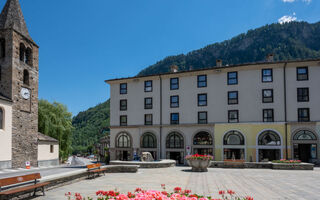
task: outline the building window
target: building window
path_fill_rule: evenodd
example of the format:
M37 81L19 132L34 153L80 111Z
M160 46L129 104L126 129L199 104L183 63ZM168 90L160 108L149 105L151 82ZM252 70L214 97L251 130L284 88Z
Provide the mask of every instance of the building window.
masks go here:
M145 133L142 137L142 142L141 147L144 148L156 148L157 146L157 141L155 135L151 133Z
M236 72L228 72L228 85L237 85L238 83L238 73Z
M121 83L120 86L120 94L127 94L127 83Z
M144 91L147 92L152 92L153 88L152 84L152 80L148 80L150 81L145 81L144 84Z
M50 145L50 153L54 153L54 145Z
M309 108L299 108L298 111L298 121L301 122L309 122L310 120L310 112Z
M273 103L273 89L264 89L263 91L262 89L263 97L263 103Z
M171 78L170 81L170 90L178 90L179 88L179 78Z
M170 99L170 106L171 108L175 108L179 107L179 96L171 96Z
M239 111L237 110L232 110L228 111L228 122L231 123L238 123L239 121Z
M273 80L273 70L271 69L262 69L262 82L272 82Z
M131 141L130 136L126 133L120 133L117 138L116 145L119 148L130 148L131 146Z
M25 61L24 62L29 65L32 66L32 50L29 48L27 48L25 54Z
M120 118L120 126L127 126L127 115L121 115Z
M274 110L272 109L263 109L263 122L274 122Z
M4 129L4 111L0 106L0 129Z
M297 81L303 81L308 80L308 67L297 67Z
M184 140L182 135L177 132L174 132L172 133L167 136L166 143L166 147L172 149L183 149L184 147Z
M224 145L244 145L244 138L242 134L240 132L236 131L229 131L224 137Z
M229 105L238 104L238 91L232 91L228 92L228 103Z
M300 102L309 102L309 88L297 88L297 101Z
M24 70L23 73L23 84L28 85L29 85L29 74L28 70Z
M278 134L272 131L265 131L259 135L258 141L258 145L267 146L281 146L281 140Z
M152 109L153 107L153 99L150 97L146 98L145 97L144 104L144 108L147 109Z
M198 106L207 106L207 94L198 94Z
M193 140L193 144L196 145L211 145L213 144L213 140L210 134L207 132L202 131L202 132L197 133L194 137Z
M208 123L207 118L207 112L198 112L198 124L207 124Z
M25 49L26 49L24 44L22 43L20 43L20 61L23 61L24 63L25 59Z
M3 58L5 57L5 48L6 50L5 45L5 39L1 38L0 41L0 57Z
M127 109L127 100L120 100L120 111L126 111Z
M145 125L152 125L153 123L153 115L151 114L145 114Z
M315 140L316 142L317 138L316 135L310 131L306 130L302 130L300 131L294 135L293 140Z
M171 121L170 119L171 123L172 124L179 124L179 113L171 113L171 119L170 117Z
M205 75L198 75L197 80L197 82L198 88L207 87L207 76Z

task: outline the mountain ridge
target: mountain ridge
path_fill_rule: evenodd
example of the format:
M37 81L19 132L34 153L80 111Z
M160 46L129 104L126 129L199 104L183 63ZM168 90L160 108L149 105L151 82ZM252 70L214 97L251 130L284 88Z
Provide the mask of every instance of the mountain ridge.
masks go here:
M139 72L136 76L142 76L155 75L170 72L171 65L177 65L180 71L187 71L190 69L197 69L214 68L216 64L216 59L222 59L225 65L232 65L264 61L267 55L271 53L274 54L274 61L280 61L300 59L311 59L320 58L320 22L313 23L301 22L289 22L291 23L266 25L256 29L247 31L247 33L240 34L229 40L208 45L200 49L189 52L185 55L181 54L173 56L169 56ZM110 119L110 100L107 101L80 113L73 118L73 125L75 129L73 133L73 149L84 151L83 146L88 146L98 142L99 137L103 136L103 130L109 127Z

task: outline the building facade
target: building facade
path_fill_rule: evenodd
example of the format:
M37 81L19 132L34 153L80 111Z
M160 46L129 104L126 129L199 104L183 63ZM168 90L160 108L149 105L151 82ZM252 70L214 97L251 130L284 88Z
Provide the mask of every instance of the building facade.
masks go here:
M179 72L173 67L172 72L166 74L110 80L106 81L110 86L110 110L111 114L110 149L111 160L133 160L133 155L147 151L152 153L156 159L174 159L183 164L185 155L197 153L214 155L216 161L235 159L260 162L281 159L299 159L305 162L319 163L320 111L320 92L318 88L320 84L320 60L305 60L303 61L273 62L256 63L232 66L222 66L221 61L217 62L217 68Z
M38 166L38 84L39 77L38 54L39 47L30 36L20 7L19 0L7 0L7 1L0 15L0 125L0 134L1 142L0 149L1 153L0 158L0 168L16 168L25 167L26 162L30 162L31 166Z

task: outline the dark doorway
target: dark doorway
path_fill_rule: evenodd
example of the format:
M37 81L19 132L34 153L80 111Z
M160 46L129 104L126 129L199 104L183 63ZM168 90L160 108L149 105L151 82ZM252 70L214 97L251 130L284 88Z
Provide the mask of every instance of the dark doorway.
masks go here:
M313 159L316 159L317 145L315 144L294 144L294 158L303 162L309 162L311 163Z
M280 149L260 149L259 152L259 161L261 162L265 161L269 161L280 160Z
M169 158L172 160L176 160L177 162L177 164L183 164L182 157L181 158L181 153L179 152L170 152L169 154Z

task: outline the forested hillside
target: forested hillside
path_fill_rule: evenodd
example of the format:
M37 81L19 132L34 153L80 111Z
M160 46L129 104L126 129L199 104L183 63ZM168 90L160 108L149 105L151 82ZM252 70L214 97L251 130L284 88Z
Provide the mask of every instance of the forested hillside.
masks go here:
M185 55L183 54L174 56L170 56L143 70L139 74L139 76L169 72L170 66L174 64L178 66L180 71L190 70L190 68L197 69L212 67L215 67L217 59L222 59L224 64L230 64L228 65L243 63L262 61L265 60L266 55L273 52L275 61L281 60L285 60L311 58L315 58L320 57L320 22L312 24L305 22L291 22L291 23L267 25L257 29L248 31L247 33L241 34L229 40L209 45L201 49L193 51Z
M185 55L170 56L145 69L138 74L138 76L156 74L169 72L170 66L174 64L178 66L180 70L198 69L212 67L216 66L216 59L222 59L224 64L235 64L251 62L264 61L268 53L274 53L274 60L287 60L313 58L320 58L320 22L312 24L305 22L291 22L291 23L267 25L257 29L248 31L247 33L241 34L229 40L219 43L212 44L198 50L193 51ZM97 142L100 137L104 136L101 130L109 126L109 101L106 102L79 114L73 119L73 125L75 129L73 133L73 148L78 150L80 149L85 150L88 146Z
M81 112L73 118L72 123L74 127L73 136L73 140L72 145L74 153L82 152L86 152L87 148L95 144L101 137L105 136L104 133L108 128L109 124L110 106L110 100L105 102L87 110L88 111Z

